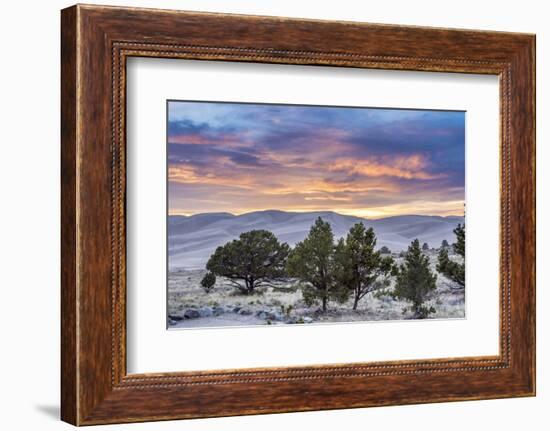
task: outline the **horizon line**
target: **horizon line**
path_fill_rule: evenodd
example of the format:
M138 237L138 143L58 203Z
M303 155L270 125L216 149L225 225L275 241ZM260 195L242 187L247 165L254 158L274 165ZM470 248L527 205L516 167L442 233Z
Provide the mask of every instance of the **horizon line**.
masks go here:
M269 209L264 209L262 210L255 210L238 213L233 213L229 211L216 211L208 212L186 213L174 213L168 212L168 216L178 216L189 217L208 214L227 214L236 217L253 213L268 212L277 212L298 214L313 213L332 213L343 216L355 217L367 220L378 220L392 217L409 216L439 217L445 218L448 217L465 217L465 215L453 214L444 215L438 214L418 214L408 213L369 217L351 214L344 214L331 210L317 210L305 211Z

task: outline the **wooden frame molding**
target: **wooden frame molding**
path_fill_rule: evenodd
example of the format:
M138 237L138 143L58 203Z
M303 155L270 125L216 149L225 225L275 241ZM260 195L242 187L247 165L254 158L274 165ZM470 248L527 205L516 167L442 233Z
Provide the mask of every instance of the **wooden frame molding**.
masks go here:
M61 419L76 425L330 409L535 395L535 35L337 22L110 7L77 5L62 11L61 45L62 49L62 135L62 323L61 327L62 379ZM255 369L127 375L126 369L125 152L126 59L131 56L369 68L492 74L500 76L501 170L500 351L499 356Z

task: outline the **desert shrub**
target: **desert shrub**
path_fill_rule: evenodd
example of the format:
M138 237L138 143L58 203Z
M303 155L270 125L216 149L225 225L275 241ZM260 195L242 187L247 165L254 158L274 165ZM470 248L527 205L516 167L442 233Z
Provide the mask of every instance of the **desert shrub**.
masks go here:
M400 265L395 271L397 275L395 287L393 292L395 297L408 301L412 303L410 309L414 314L415 318L426 318L430 314L435 312L434 307L426 307L424 304L435 290L437 275L432 272L429 265L429 259L421 251L419 241L416 239L411 243L406 254L405 263Z
M288 244L279 242L273 233L265 230L254 230L240 234L239 238L217 248L207 262L206 268L215 275L225 277L238 291L247 295L253 293L256 288L271 286L273 281L284 278L286 261L290 250Z
M203 278L202 279L200 283L205 292L208 293L211 291L215 284L216 280L216 276L211 272L207 272Z
M302 294L302 298L307 307L311 307L317 303L319 299L320 296L315 287L309 284L305 283L301 285ZM326 305L325 307L325 312L326 310Z
M386 246L384 246L380 248L379 252L382 254L391 254L391 250Z
M374 298L383 300L387 298L392 299L394 295L393 296L393 291L388 287L384 287L386 288L380 288L373 292L373 296Z
M286 305L281 305L280 307L281 309L281 313L287 317L289 317L294 308L292 305L284 306Z

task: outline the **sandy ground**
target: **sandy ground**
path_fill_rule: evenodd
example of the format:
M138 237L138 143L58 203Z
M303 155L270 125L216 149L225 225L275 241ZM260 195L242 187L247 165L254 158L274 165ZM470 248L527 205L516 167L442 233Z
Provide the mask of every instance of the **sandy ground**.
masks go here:
M168 320L170 328L198 328L259 325L298 324L309 324L329 322L345 322L412 319L411 311L403 312L410 304L376 292L369 294L363 298L357 311L351 310L352 304L351 298L346 304L329 303L329 310L324 313L316 306L308 307L303 301L301 291L294 280L283 283L278 283L276 287L259 288L257 292L248 296L240 293L224 279L218 277L214 287L208 294L201 288L200 282L206 270L185 270L170 271L168 279ZM430 315L431 319L465 318L465 295L463 290L438 273L437 289L433 297L426 305L435 307L436 312ZM428 253L434 272L437 261L437 253L435 250ZM401 259L395 255L398 264Z
M176 321L174 325L170 325L170 329L187 328L208 328L238 326L266 325L266 321L265 320L253 315L249 316L243 316L236 313L228 313L224 315L208 317L203 317L192 319L185 319L180 321Z

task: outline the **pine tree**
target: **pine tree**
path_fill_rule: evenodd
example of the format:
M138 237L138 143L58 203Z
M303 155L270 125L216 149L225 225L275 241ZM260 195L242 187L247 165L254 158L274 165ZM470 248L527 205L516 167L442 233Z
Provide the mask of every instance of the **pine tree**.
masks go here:
M425 242L422 246L422 250L424 251L428 251L429 250L429 246L428 243Z
M465 258L465 225L460 224L454 229L453 233L454 232L457 238L457 242L453 244L453 246L455 253L459 254L462 258Z
M453 244L453 249L455 253L462 257L462 263L452 261L449 257L447 248L441 248L438 257L438 263L436 269L445 276L453 281L462 287L465 287L465 226L460 224L453 230L457 238L457 242Z
M287 266L287 270L289 275L297 278L304 283L302 286L302 292L306 303L313 303L319 299L322 304L322 310L326 311L329 300L337 296L334 272L335 267L334 258L335 254L334 237L330 223L323 221L319 216L310 230L308 235L303 241L299 242L291 252L288 259Z
M279 242L273 233L265 230L254 230L240 234L239 238L217 248L207 262L206 269L215 275L227 278L231 284L245 294L251 294L258 287L271 285L272 281L282 278L286 275L285 270L286 260L290 251L288 244Z
M431 313L436 312L433 307L427 308L424 303L436 289L436 283L437 275L430 270L429 263L429 258L422 253L418 239L415 239L409 247L405 257L405 263L400 266L397 271L396 282L393 293L395 297L408 301L412 303L411 310L414 314L415 318L426 318Z
M394 260L390 257L381 257L381 251L375 251L376 243L376 237L373 228L366 229L363 223L358 223L351 227L345 241L340 240L336 249L336 257L337 279L339 284L352 292L353 296L353 310L357 309L360 300L369 293L388 285L388 281L386 277L390 273Z

